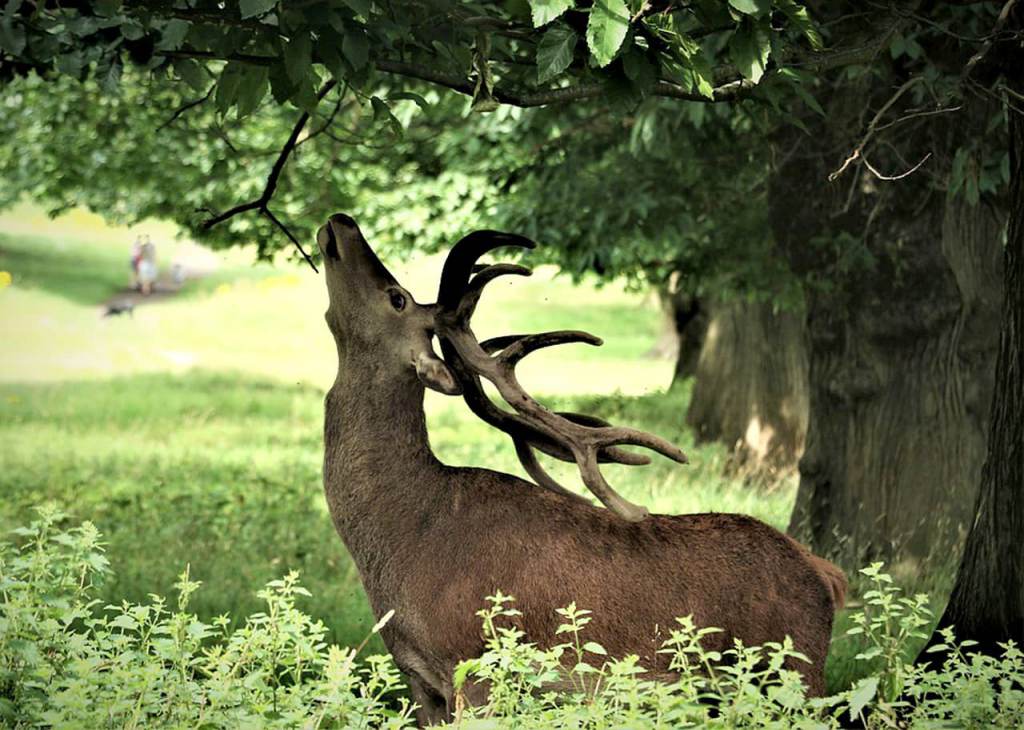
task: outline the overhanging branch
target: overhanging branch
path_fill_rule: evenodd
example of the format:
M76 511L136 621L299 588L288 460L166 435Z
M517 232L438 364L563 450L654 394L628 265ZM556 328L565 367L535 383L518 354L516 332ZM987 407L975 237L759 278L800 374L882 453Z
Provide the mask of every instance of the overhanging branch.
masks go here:
M269 206L277 186L281 174L289 157L299 142L300 137L310 117L310 112L306 111L301 114L274 163L267 178L263 191L258 198L235 206L204 221L202 228L207 230L237 215L254 210L265 216L286 234L315 272L319 270L301 244L285 225L270 211ZM336 85L336 80L327 81L317 95L317 102L323 99Z
M503 104L520 107L536 107L584 101L601 97L608 93L608 85L598 82L587 82L560 88L533 90L515 88L498 83L492 90L493 98ZM871 62L888 42L897 26L870 42L853 47L839 48L830 51L789 57L784 60L784 67L796 67L819 73L850 65ZM474 96L475 84L469 77L430 66L396 59L380 58L372 61L379 72L422 81L446 88L468 96ZM655 96L694 102L713 103L732 101L747 96L757 85L748 79L731 78L716 86L709 97L691 91L673 82L661 80L654 84L650 94ZM170 58L203 58L213 60L226 60L269 67L278 61L277 57L246 54L219 54L191 49L182 49L161 54ZM722 68L719 75L730 74L734 69Z

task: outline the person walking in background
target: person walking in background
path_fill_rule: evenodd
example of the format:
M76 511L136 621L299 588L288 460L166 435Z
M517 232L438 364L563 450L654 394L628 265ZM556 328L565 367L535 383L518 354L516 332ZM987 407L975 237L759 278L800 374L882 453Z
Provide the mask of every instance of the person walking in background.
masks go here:
M147 234L140 250L140 258L138 274L142 294L148 296L152 291L157 275L156 252L155 245Z
M131 283L131 288L138 291L141 287L140 277L139 274L142 255L143 237L138 235L132 245L130 262L132 274Z

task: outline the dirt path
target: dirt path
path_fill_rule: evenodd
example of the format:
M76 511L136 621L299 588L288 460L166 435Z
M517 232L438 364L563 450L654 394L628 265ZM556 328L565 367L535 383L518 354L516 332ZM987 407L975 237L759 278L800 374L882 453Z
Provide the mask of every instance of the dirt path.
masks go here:
M178 294L189 282L201 279L215 271L218 267L209 257L192 255L187 252L174 257L170 264L160 267L158 276L150 293L146 296L140 291L127 286L109 297L100 305L103 313L109 313L118 308L133 308L168 300ZM176 267L179 271L178 277L174 274Z

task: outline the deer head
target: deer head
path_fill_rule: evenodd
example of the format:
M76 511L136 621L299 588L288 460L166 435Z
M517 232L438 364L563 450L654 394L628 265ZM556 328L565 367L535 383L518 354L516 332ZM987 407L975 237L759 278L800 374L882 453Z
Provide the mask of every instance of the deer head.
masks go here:
M562 331L497 337L479 343L469 324L485 285L503 275L530 275L530 269L512 264L476 265L480 257L497 247L512 246L531 250L536 244L520 236L487 230L471 233L456 243L446 260L441 277L437 304L419 305L378 260L351 218L337 213L318 232L318 242L324 257L330 301L327 321L340 347L359 347L374 353L374 367L414 374L425 386L449 395L462 394L474 414L511 436L523 467L540 486L574 498L578 497L554 481L538 463L534 450L578 465L584 485L611 511L627 521L642 521L649 512L617 495L600 472L600 461L634 465L649 463L649 458L618 448L623 445L643 446L685 464L686 454L668 441L635 429L613 426L598 418L582 414L551 411L529 395L517 380L514 366L528 354L542 348L569 343L601 344L601 339L582 331ZM483 389L482 379L490 380L512 411L495 406ZM430 341L437 334L445 360L434 352Z
M407 290L400 285L372 251L354 220L344 214L334 214L318 232L317 241L324 259L329 301L326 320L339 348L357 348L371 357L375 367L398 376L417 377L424 386L449 395L457 395L462 391L452 372L432 349L436 306L418 304Z

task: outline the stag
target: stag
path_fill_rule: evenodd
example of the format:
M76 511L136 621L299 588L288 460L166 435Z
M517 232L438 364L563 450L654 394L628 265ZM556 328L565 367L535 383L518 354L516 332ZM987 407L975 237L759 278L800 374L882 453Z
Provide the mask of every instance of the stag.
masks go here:
M455 244L444 265L436 304L418 304L379 261L351 217L337 214L318 231L317 240L325 263L329 305L325 318L337 344L338 375L326 398L324 484L330 515L357 566L375 616L395 612L380 634L398 666L407 676L422 725L445 721L453 708L452 670L459 661L481 655L483 642L476 612L497 589L515 596L526 638L545 647L558 643L556 609L573 602L594 612L586 633L616 657L635 653L655 676L668 676L665 656L657 654L658 632L674 625L674 618L692 614L696 624L724 630L705 639L709 649L728 649L736 638L751 646L790 637L811 662L794 662L811 694L824 693L824 669L834 613L842 602L846 584L841 572L786 535L751 517L731 514L654 515L620 497L601 475L600 463L642 464L649 459L620 447L641 446L683 463L686 457L677 447L658 437L580 414L552 412L533 399L516 380L514 366L531 351L568 342L601 343L590 334L572 331L507 336L479 342L469 324L484 286L501 275L529 275L529 269L509 264L477 265L479 257L501 246L534 247L523 237L489 231L474 232ZM510 435L526 471L537 483L488 469L451 467L440 462L430 449L423 407L424 387L464 398L474 414ZM577 464L585 486L604 504L605 510L560 486L540 467L535 451ZM482 388L482 378L491 381L512 410L496 407ZM486 699L485 686L466 690L470 703ZM432 349L436 334L444 359Z

